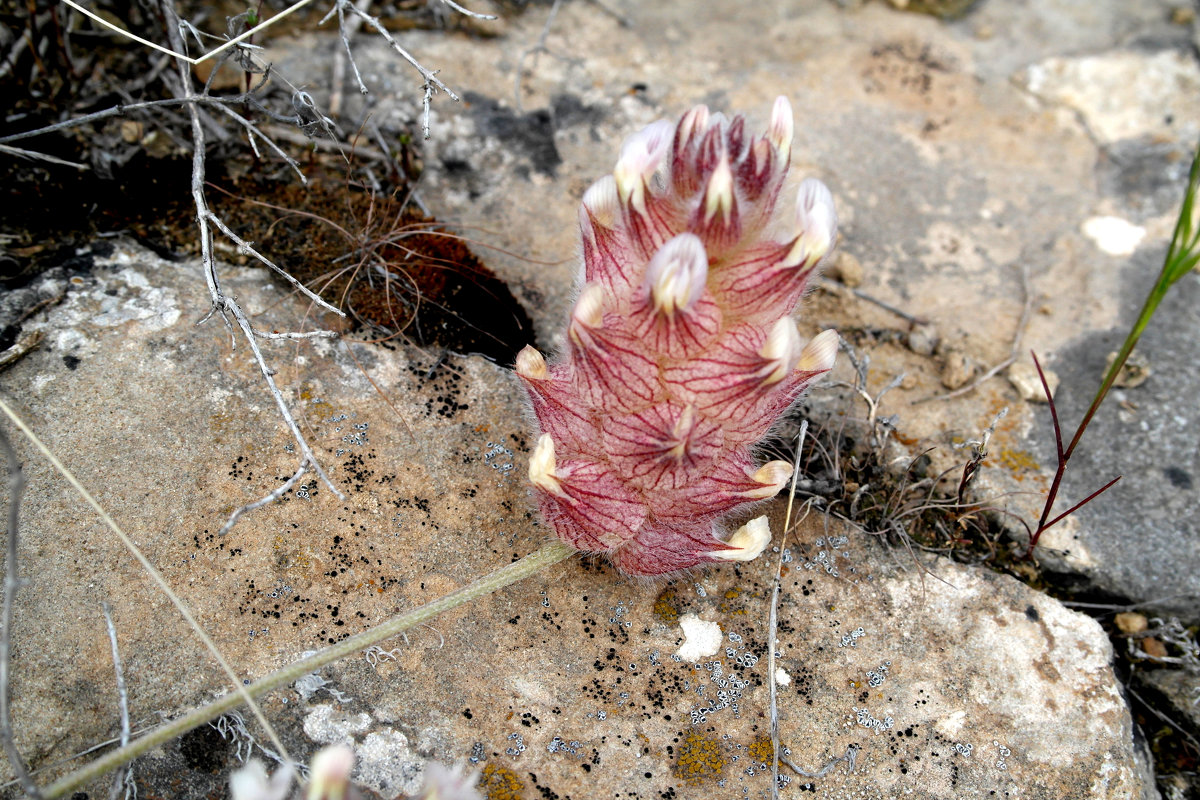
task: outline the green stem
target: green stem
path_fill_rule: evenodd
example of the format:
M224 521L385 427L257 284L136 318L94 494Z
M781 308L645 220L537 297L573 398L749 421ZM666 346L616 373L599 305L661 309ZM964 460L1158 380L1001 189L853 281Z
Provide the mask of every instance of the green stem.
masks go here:
M397 615L384 622L259 679L245 687L247 695L254 697L288 684L332 662L402 633L433 618L439 614L506 587L570 557L576 551L556 539L523 558L499 569L441 598ZM127 745L112 751L50 785L42 793L47 800L64 796L145 753L149 750L238 707L244 701L241 694L231 693L153 730Z
M1064 453L1064 460L1069 459L1087 427L1102 403L1155 312L1171 286L1160 280L1153 288L1147 297L1143 307L1133 327L1128 334L1120 351L1118 352L1088 410Z

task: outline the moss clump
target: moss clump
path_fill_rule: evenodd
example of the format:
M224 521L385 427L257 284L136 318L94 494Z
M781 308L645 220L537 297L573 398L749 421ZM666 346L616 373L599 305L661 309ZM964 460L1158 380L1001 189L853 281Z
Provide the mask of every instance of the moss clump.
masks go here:
M523 796L524 785L518 776L511 770L503 766L492 763L486 763L483 768L480 782L478 788L488 800L522 800Z
M706 738L693 731L688 731L678 749L678 755L673 770L675 776L691 785L696 785L708 779L718 779L727 763L719 742L714 738Z

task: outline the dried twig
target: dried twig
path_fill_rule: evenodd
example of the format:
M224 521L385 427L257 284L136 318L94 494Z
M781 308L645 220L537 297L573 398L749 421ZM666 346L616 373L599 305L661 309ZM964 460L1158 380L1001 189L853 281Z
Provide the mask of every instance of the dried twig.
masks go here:
M778 800L778 767L780 756L780 748L778 730L777 688L775 660L778 618L777 614L783 559L787 544L787 538L791 528L791 518L800 468L802 450L808 427L808 419L801 422L793 464L793 470L783 533L779 548L779 557L773 582L768 624L768 674L770 701L770 728L773 751L771 795L772 800Z
M126 533L116 523L94 497L45 445L15 412L0 397L0 409L31 443L50 463L100 517L103 522L118 538L162 592L166 595L220 666L227 677L233 682L234 690L231 696L249 705L270 739L283 753L287 752L258 706L247 692L242 682L206 632L199 624L187 605L171 588L164 578ZM45 794L49 797L57 796L49 788Z
M336 6L321 20L322 24L336 14L343 29L343 41L348 53L349 47L348 37L344 30L346 12L358 17L365 23L373 28L395 51L420 73L424 81L423 86L424 90L422 128L424 138L430 138L430 106L433 95L440 91L446 93L453 101L459 101L460 97L447 87L437 76L438 70L428 70L396 41L379 20L348 0L335 0ZM351 55L350 59L362 93L368 93Z
M39 800L42 796L37 786L32 779L14 741L11 724L9 703L11 640L14 600L22 582L18 573L17 546L19 527L19 509L25 482L21 464L4 430L0 428L0 447L4 452L7 460L9 477L9 492L6 569L5 574L3 606L0 635L0 736L10 764L24 791L35 800Z
M498 19L495 15L484 14L470 11L452 0L441 0L443 3L459 13L471 18L488 21Z
M209 208L204 191L205 169L205 135L196 104L190 102L186 107L191 118L193 162L191 190L193 201L197 210L202 262L211 302L210 312L200 321L205 320L218 313L230 328L229 316L233 318L243 333L279 411L301 451L300 467L292 483L311 466L334 495L340 499L345 498L325 472L299 428L273 378L274 370L268 366L257 342L258 335L236 300L224 292L217 270L213 250L212 226L219 230L238 246L239 250L252 256L281 275L312 300L328 310L344 317L344 313L325 302L285 271L267 259L225 225ZM259 507L281 496L277 488L264 497L237 510L222 530L228 530L237 519L248 510ZM182 47L173 7L164 2L163 7L168 22L167 27L172 46ZM180 62L179 86L185 99L197 97L192 91L187 66Z
M800 776L810 778L820 778L825 776L833 767L842 762L846 762L850 772L854 771L858 749L858 745L850 744L844 754L829 761L826 765L816 772L809 772L797 766L786 757L781 756L779 760Z
M33 160L38 160L61 166L64 166L76 169L80 171L86 171L91 168L87 165L76 162L69 161L46 154L14 147L8 145L0 144L0 152L11 156Z
M517 65L514 78L514 95L515 109L519 114L522 110L521 89L525 60L531 55L549 52L546 46L546 40L561 5L562 0L554 0L542 30L535 44L521 53Z
M115 629L108 604L104 602L102 608L110 642L118 694L121 727L120 742L121 746L127 745L130 737L130 723L127 692ZM110 800L117 800L131 773L131 765L125 765L117 773L113 781L109 796Z
M848 291L857 298L873 304L901 318L913 325L926 325L930 321L926 318L911 314L874 296L829 277L823 277L817 286L835 295L840 291Z
M198 64L221 54L226 50L235 47L258 32L274 24L312 1L313 0L300 0L269 19L231 39L213 50L195 58L187 56L184 44L177 36L172 38L172 46L180 49L173 50L141 37L106 20L71 0L61 0L67 5L92 19L101 25L127 38L192 65Z
M47 787L45 797L49 800L64 796L153 748L238 707L248 697L257 697L273 689L290 684L307 674L344 657L353 656L370 647L425 622L446 610L456 608L535 574L575 554L573 549L556 539L521 559L503 566L484 577L443 597L411 610L400 613L373 628L356 634L244 686L238 685L238 692L223 696L153 730L126 746L110 752Z

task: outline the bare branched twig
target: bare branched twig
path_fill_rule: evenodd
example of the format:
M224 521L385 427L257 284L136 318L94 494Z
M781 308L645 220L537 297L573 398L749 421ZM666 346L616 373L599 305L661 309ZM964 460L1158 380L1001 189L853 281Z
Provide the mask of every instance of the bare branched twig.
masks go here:
M0 427L0 446L6 457L9 476L9 496L7 530L7 547L3 605L0 635L0 735L9 763L27 795L36 800L42 797L37 786L33 781L14 741L10 715L10 666L13 607L17 591L22 583L18 571L18 551L19 513L21 498L25 484L22 468L15 452L4 430Z
M335 0L335 6L321 21L322 25L336 14L342 31L343 42L349 56L361 92L365 95L369 91L363 82L349 49L349 36L353 31L347 32L345 28L347 12L371 27L404 59L422 75L424 92L423 105L422 130L424 138L430 138L430 107L432 98L439 90L455 101L459 101L459 96L447 87L437 76L438 70L428 70L398 43L377 18L368 14L364 8L360 8L349 0Z

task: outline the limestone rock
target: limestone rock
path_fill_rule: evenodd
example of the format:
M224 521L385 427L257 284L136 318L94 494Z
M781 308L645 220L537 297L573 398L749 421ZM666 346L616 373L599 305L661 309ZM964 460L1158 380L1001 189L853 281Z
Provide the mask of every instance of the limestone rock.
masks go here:
M246 517L223 539L214 534L233 507L272 489L295 468L295 456L243 348L230 351L223 327L192 324L207 297L199 269L121 246L44 318L48 344L6 372L11 399L185 597L238 672L251 678L481 575L536 546L541 538L522 479L527 444L509 375L476 358L439 362L403 348L287 343L267 351L318 455L347 499L339 501L315 479ZM509 590L492 595L261 701L292 753L302 758L328 742L347 741L361 753L357 779L386 799L416 790L428 760L469 760L487 791L589 798L624 791L703 798L765 792L769 774L766 606L777 561L770 552L754 561L659 585L632 583L601 562L572 560ZM778 699L781 735L792 761L811 770L852 752L814 785L828 798L900 793L918 781L924 798L1018 791L1106 798L1151 796L1104 634L1095 622L1005 577L944 562L930 563L936 578L898 565L874 539L813 518L805 523L784 552L777 669L789 678ZM31 487L22 515L21 573L31 578L17 604L13 695L18 744L38 767L111 736L117 724L116 697L98 604L112 603L134 718L145 725L225 691L221 676L127 555L34 453L22 445ZM161 748L133 768L143 792L195 797L220 791L238 752L255 751L262 738L244 713ZM295 328L305 313L260 271L224 267L225 279L264 329ZM783 529L781 502L771 508L773 530ZM368 376L392 404L377 400Z

